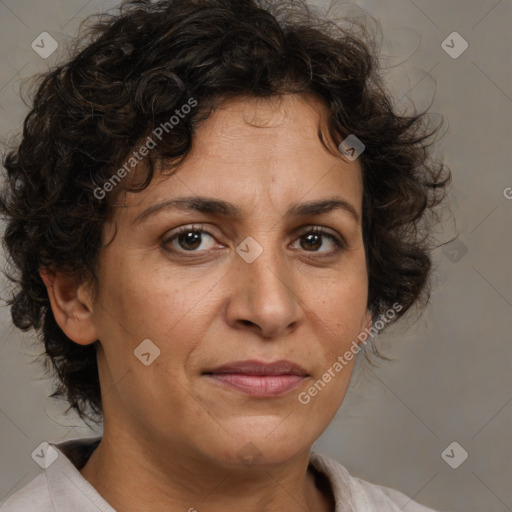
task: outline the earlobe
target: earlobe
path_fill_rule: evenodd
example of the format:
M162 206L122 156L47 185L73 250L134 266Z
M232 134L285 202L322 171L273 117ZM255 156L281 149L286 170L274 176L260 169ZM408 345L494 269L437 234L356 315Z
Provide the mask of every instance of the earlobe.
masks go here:
M364 324L363 328L369 330L372 326L372 314L369 312L371 311L367 311L364 322Z
M40 275L46 287L54 316L57 323L64 333L72 340L81 345L87 345L95 342L98 338L93 320L93 312L92 301L90 295L83 284L79 283L75 277L61 272L52 272L45 268L40 268Z
M368 339L370 330L372 326L372 315L368 309L365 315L361 324L361 329L360 334L358 337L358 344L366 343Z

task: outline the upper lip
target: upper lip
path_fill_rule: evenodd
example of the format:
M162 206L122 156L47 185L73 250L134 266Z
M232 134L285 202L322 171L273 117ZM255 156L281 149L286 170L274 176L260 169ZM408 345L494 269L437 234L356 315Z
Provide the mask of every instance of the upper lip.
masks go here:
M297 375L304 376L308 375L305 369L298 365L290 361L284 360L280 360L272 362L266 362L255 360L247 360L245 361L234 361L208 370L203 373L210 374L232 374L234 373L252 375Z

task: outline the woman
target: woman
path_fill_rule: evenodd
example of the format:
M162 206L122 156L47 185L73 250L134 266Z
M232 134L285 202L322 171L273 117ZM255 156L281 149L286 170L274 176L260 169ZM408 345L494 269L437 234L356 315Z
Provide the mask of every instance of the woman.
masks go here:
M38 330L58 380L54 396L64 396L81 418L103 423L103 437L42 446L37 455L46 471L4 503L1 511L230 511L398 511L408 499L401 493L351 476L340 463L310 450L343 401L357 356L375 333L398 319L415 304L427 302L430 267L429 227L450 175L445 166L429 161L424 113L408 117L395 113L380 81L376 49L368 35L324 22L298 2L259 2L255 0L163 0L126 2L118 14L98 21L69 60L43 76L26 120L21 143L3 158L7 174L1 205L8 222L4 236L18 288L11 302L14 325ZM432 510L410 500L406 510L418 512Z

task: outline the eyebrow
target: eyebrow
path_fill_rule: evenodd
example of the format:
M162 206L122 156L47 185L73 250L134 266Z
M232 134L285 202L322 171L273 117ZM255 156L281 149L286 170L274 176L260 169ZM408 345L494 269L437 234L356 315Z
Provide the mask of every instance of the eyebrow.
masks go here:
M199 212L221 217L231 217L239 220L242 216L241 209L232 203L222 200L213 198L198 196L180 197L171 199L152 205L135 217L131 224L139 224L161 211L174 210ZM284 216L285 219L325 214L337 210L344 211L350 214L354 220L358 223L360 222L360 217L355 208L345 200L337 197L333 197L325 199L299 203L291 207Z

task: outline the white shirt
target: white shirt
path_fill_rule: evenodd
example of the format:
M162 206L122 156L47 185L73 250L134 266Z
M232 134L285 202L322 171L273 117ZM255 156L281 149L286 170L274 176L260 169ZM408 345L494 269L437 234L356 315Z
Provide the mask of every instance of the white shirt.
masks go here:
M75 439L59 444L49 443L54 455L59 455L43 472L0 505L0 512L117 512L103 498L89 482L83 478L79 471L85 464L100 441L101 437L82 439ZM335 501L335 512L437 512L411 500L401 492L365 481L351 475L339 462L313 451L309 460L312 467L325 476L331 487Z

